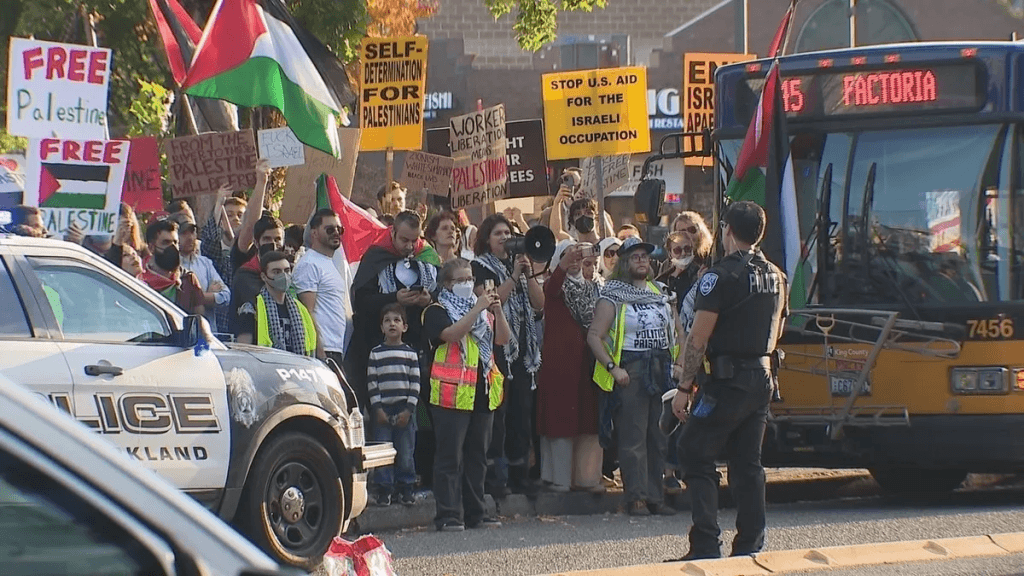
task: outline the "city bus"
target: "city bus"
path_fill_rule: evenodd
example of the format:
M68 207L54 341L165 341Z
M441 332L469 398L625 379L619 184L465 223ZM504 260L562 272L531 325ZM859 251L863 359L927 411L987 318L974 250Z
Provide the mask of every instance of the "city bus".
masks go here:
M805 285L791 300L793 308L781 345L786 355L779 372L781 400L773 403L764 446L765 465L868 468L883 489L895 492L942 492L957 488L969 473L1014 473L1024 470L1024 102L1024 44L1013 42L945 42L882 45L789 55L780 59L781 86L796 190L803 253L799 265ZM718 194L723 194L771 62L760 60L718 68L716 79Z

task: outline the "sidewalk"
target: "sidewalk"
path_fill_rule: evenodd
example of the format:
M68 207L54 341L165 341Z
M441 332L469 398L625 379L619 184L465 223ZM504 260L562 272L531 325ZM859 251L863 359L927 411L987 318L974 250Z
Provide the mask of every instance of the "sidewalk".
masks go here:
M874 484L866 470L835 470L800 468L766 469L767 500L774 503L831 498L856 495L866 489L874 489ZM621 488L614 488L601 495L579 492L559 493L541 492L534 498L515 494L496 502L487 495L488 512L503 517L521 517L587 515L623 512L625 505ZM377 507L371 503L355 522L360 533L389 531L430 526L434 519L435 506L432 493L423 493L412 507L394 503L388 507ZM667 503L679 510L689 510L689 500L684 488L679 494L666 495ZM731 506L732 501L723 469L722 505Z

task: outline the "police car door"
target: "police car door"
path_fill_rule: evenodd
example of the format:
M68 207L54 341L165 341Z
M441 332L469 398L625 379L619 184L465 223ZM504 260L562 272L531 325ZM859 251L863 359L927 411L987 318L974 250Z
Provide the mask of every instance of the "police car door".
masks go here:
M0 248L0 373L14 382L42 395L58 406L70 412L73 405L73 388L71 372L57 343L48 326L41 308L50 306L45 291L34 290L21 273L14 256L4 248Z
M119 272L105 270L106 265L77 258L29 257L28 262L36 277L59 294L64 308L61 348L71 370L74 386L76 417L123 448L129 456L155 470L179 488L194 491L220 490L225 484L230 449L227 399L223 375L214 354L195 355L194 351L166 343L172 335L171 316L158 295L149 292L141 283Z

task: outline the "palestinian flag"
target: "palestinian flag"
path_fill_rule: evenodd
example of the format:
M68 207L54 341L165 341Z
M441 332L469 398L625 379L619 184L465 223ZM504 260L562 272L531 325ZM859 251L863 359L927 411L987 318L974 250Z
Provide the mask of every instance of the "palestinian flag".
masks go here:
M102 210L106 207L108 181L110 170L110 166L49 163L41 163L39 191L39 206L49 208L78 208Z
M345 231L342 235L342 243L346 258L351 263L360 261L367 249L388 233L388 228L364 210L353 203L341 194L334 177L326 174L322 174L317 178L316 187L317 209L329 208L338 214Z
M182 87L188 95L220 99L245 107L270 106L280 110L296 137L305 144L337 157L341 152L337 133L338 119L344 105L354 103L355 97L343 67L329 49L296 22L280 0L217 0Z
M149 0L150 5L162 40L174 80L180 86L186 77L188 67L185 54L192 55L195 46L199 44L202 36L202 32L182 6L175 0Z

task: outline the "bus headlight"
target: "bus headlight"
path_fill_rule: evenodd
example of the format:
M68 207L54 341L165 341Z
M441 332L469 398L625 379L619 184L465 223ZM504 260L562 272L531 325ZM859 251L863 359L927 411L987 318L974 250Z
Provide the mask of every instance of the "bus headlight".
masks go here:
M1010 370L1003 367L973 367L971 368L954 368L951 372L951 389L954 394L974 395L1008 394L1010 387Z

